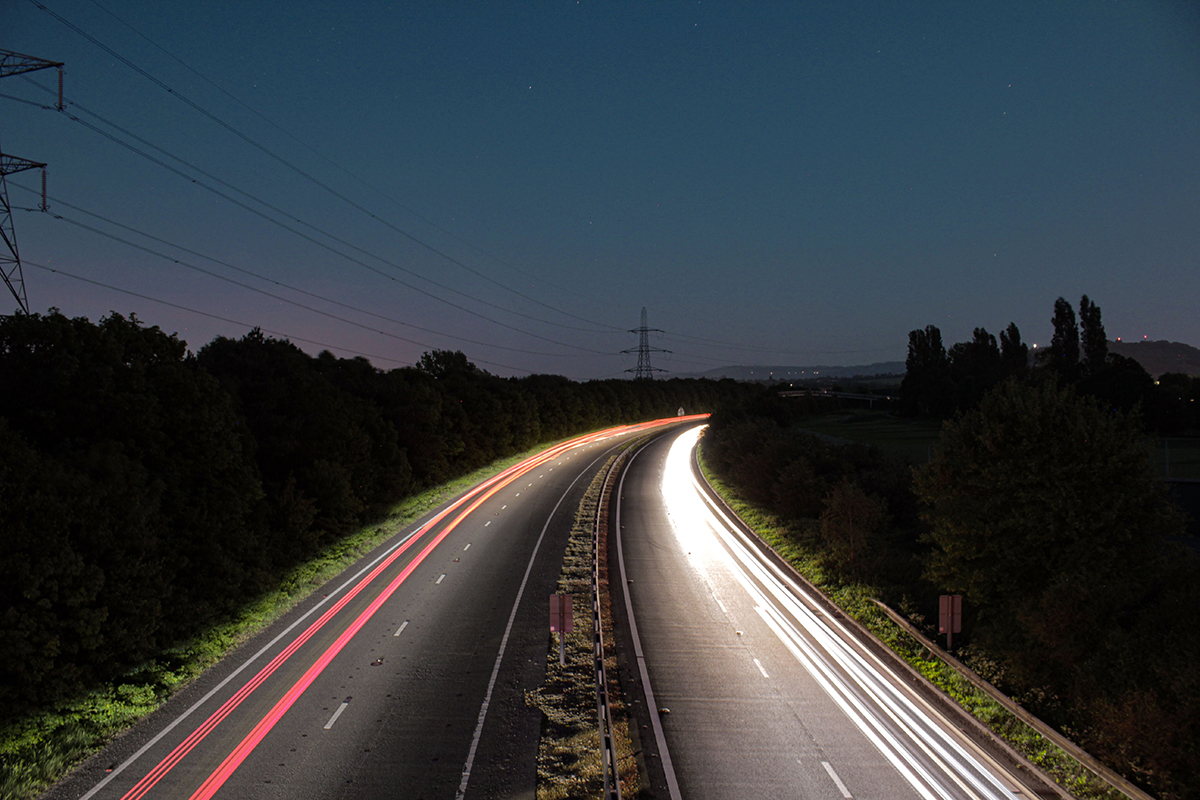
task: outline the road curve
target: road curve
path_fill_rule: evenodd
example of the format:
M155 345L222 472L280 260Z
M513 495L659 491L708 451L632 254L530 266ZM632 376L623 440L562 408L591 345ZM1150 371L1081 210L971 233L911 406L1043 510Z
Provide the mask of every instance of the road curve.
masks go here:
M547 642L546 597L553 591L570 527L583 492L614 447L632 437L679 421L673 419L597 432L553 447L484 482L379 547L50 790L46 799L135 800L142 798L376 798L386 796L417 798L534 797L540 713L526 706L523 693L543 682Z
M761 552L701 488L691 468L700 426L658 438L630 460L616 497L618 555L636 629L634 657L652 688L658 720L648 719L640 735L651 739L659 726L666 752L659 754L675 775L667 789L672 799L777 798L987 800L1034 796L891 672L781 568Z

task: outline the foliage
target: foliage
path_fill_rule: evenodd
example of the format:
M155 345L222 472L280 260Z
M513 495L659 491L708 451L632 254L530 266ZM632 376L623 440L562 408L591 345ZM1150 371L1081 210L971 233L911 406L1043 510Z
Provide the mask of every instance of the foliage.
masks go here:
M1099 755L1119 755L1121 763L1169 797L1189 797L1179 780L1197 765L1200 737L1194 721L1200 706L1188 693L1200 685L1195 664L1200 652L1191 621L1200 610L1200 580L1194 557L1168 547L1165 539L1182 535L1182 521L1152 469L1134 423L1052 380L1033 387L1010 381L984 398L980 406L944 426L941 447L932 464L917 473L917 492L930 510L928 577L945 590L963 593L974 641L989 652L1003 655L1010 686L1028 697L1041 715L1083 732L1084 743ZM1173 641L1176 651L1145 665L1140 656L1160 637ZM1055 702L1036 701L1047 687ZM1132 735L1154 729L1158 736Z
M940 416L952 409L952 382L949 359L942 342L940 330L936 326L930 325L923 330L914 330L910 332L905 376L901 385L901 406L905 413Z
M1038 351L1038 363L1031 368L1028 349L1014 323L1001 333L997 349L995 339L982 328L975 328L971 342L956 343L947 350L944 369L937 352L942 339L935 325L910 332L907 372L901 387L901 407L906 414L941 418L976 407L983 395L1007 379L1036 383L1053 378L1061 386L1074 385L1078 392L1098 399L1111 409L1128 414L1136 411L1146 429L1171 435L1200 433L1200 409L1195 404L1200 380L1185 375L1167 376L1156 382L1136 360L1110 352L1099 306L1084 295L1080 301L1078 319L1070 304L1061 296L1055 302L1053 319L1054 335L1049 348Z
M879 595L882 587L860 580L850 580L828 569L829 560L819 539L802 534L803 523L770 514L744 501L738 489L720 480L710 469L702 448L701 465L707 480L747 525L819 591L965 709L1081 800L1118 800L1124 796L1096 779L1075 761L976 687L961 673L939 658L882 613L872 598Z
M402 499L543 441L607 425L710 409L749 390L731 381L595 381L583 384L545 376L505 380L475 369L462 353L434 352L417 368L381 371L363 359L313 358L291 344L253 331L240 339L217 338L193 357L179 338L115 313L95 324L55 312L0 318L0 530L0 630L8 656L0 664L0 714L8 721L43 712L118 683L132 670L177 649L264 595L294 589L295 570L318 552L339 551L355 527L377 521Z

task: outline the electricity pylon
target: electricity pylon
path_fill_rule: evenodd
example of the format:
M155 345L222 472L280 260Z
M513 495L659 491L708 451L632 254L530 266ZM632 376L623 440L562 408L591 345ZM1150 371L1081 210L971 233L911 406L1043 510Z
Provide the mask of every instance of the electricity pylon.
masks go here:
M29 307L8 197L5 176L30 169L42 169L42 211L47 210L46 195L46 164L5 154L0 150L0 235L6 249L0 249L0 275L16 299L21 310L28 315ZM58 68L58 111L63 109L62 91L63 85L62 62L55 62L6 50L0 49L0 78L48 68Z
M8 198L5 176L25 170L41 168L43 172L43 198L42 207L45 211L45 164L5 154L0 151L0 236L6 249L0 249L0 275L18 303L21 310L28 315L29 307L11 214L11 208Z
M641 311L641 326L628 332L640 334L639 346L636 350L638 357L637 369L627 369L626 372L634 372L634 379L653 379L653 372L667 372L665 370L652 367L650 361L650 352L672 353L671 351L660 348L649 347L648 332L665 332L660 329L651 329L647 327L647 312L644 306ZM621 352L626 354L633 353L635 349L628 349Z
M55 62L6 50L0 48L0 78L48 68L58 68L58 110L63 111L63 62Z

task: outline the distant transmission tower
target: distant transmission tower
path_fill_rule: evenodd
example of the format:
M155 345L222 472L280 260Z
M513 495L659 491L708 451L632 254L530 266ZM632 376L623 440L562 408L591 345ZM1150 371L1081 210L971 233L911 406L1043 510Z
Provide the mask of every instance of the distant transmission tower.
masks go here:
M650 352L672 353L670 350L649 347L648 332L665 332L660 329L651 329L647 327L647 312L644 306L641 311L641 326L628 332L640 334L639 346L636 351L638 355L638 361L636 369L627 369L626 372L633 372L635 379L653 379L653 372L665 372L665 370L652 367L650 361ZM633 353L634 349L628 349L621 352L626 354Z
M42 169L42 210L47 211L45 164L5 154L0 150L0 237L3 241L4 248L0 250L0 275L18 303L21 310L28 315L29 307L8 197L5 176L30 169ZM54 62L5 50L0 50L0 78L48 68L58 68L58 110L63 110L62 89L62 62Z

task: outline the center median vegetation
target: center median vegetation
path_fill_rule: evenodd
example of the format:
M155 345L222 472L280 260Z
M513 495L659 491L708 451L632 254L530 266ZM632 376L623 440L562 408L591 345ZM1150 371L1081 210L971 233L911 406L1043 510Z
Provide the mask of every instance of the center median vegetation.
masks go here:
M479 370L462 352L430 351L413 367L382 371L363 359L340 359L325 351L314 358L291 344L254 331L239 339L217 338L192 354L178 337L115 313L97 322L51 313L0 317L0 636L6 651L0 663L0 798L31 798L80 760L150 711L356 558L450 496L542 443L617 424L711 409L751 391L731 381L574 381L548 374L506 379Z

